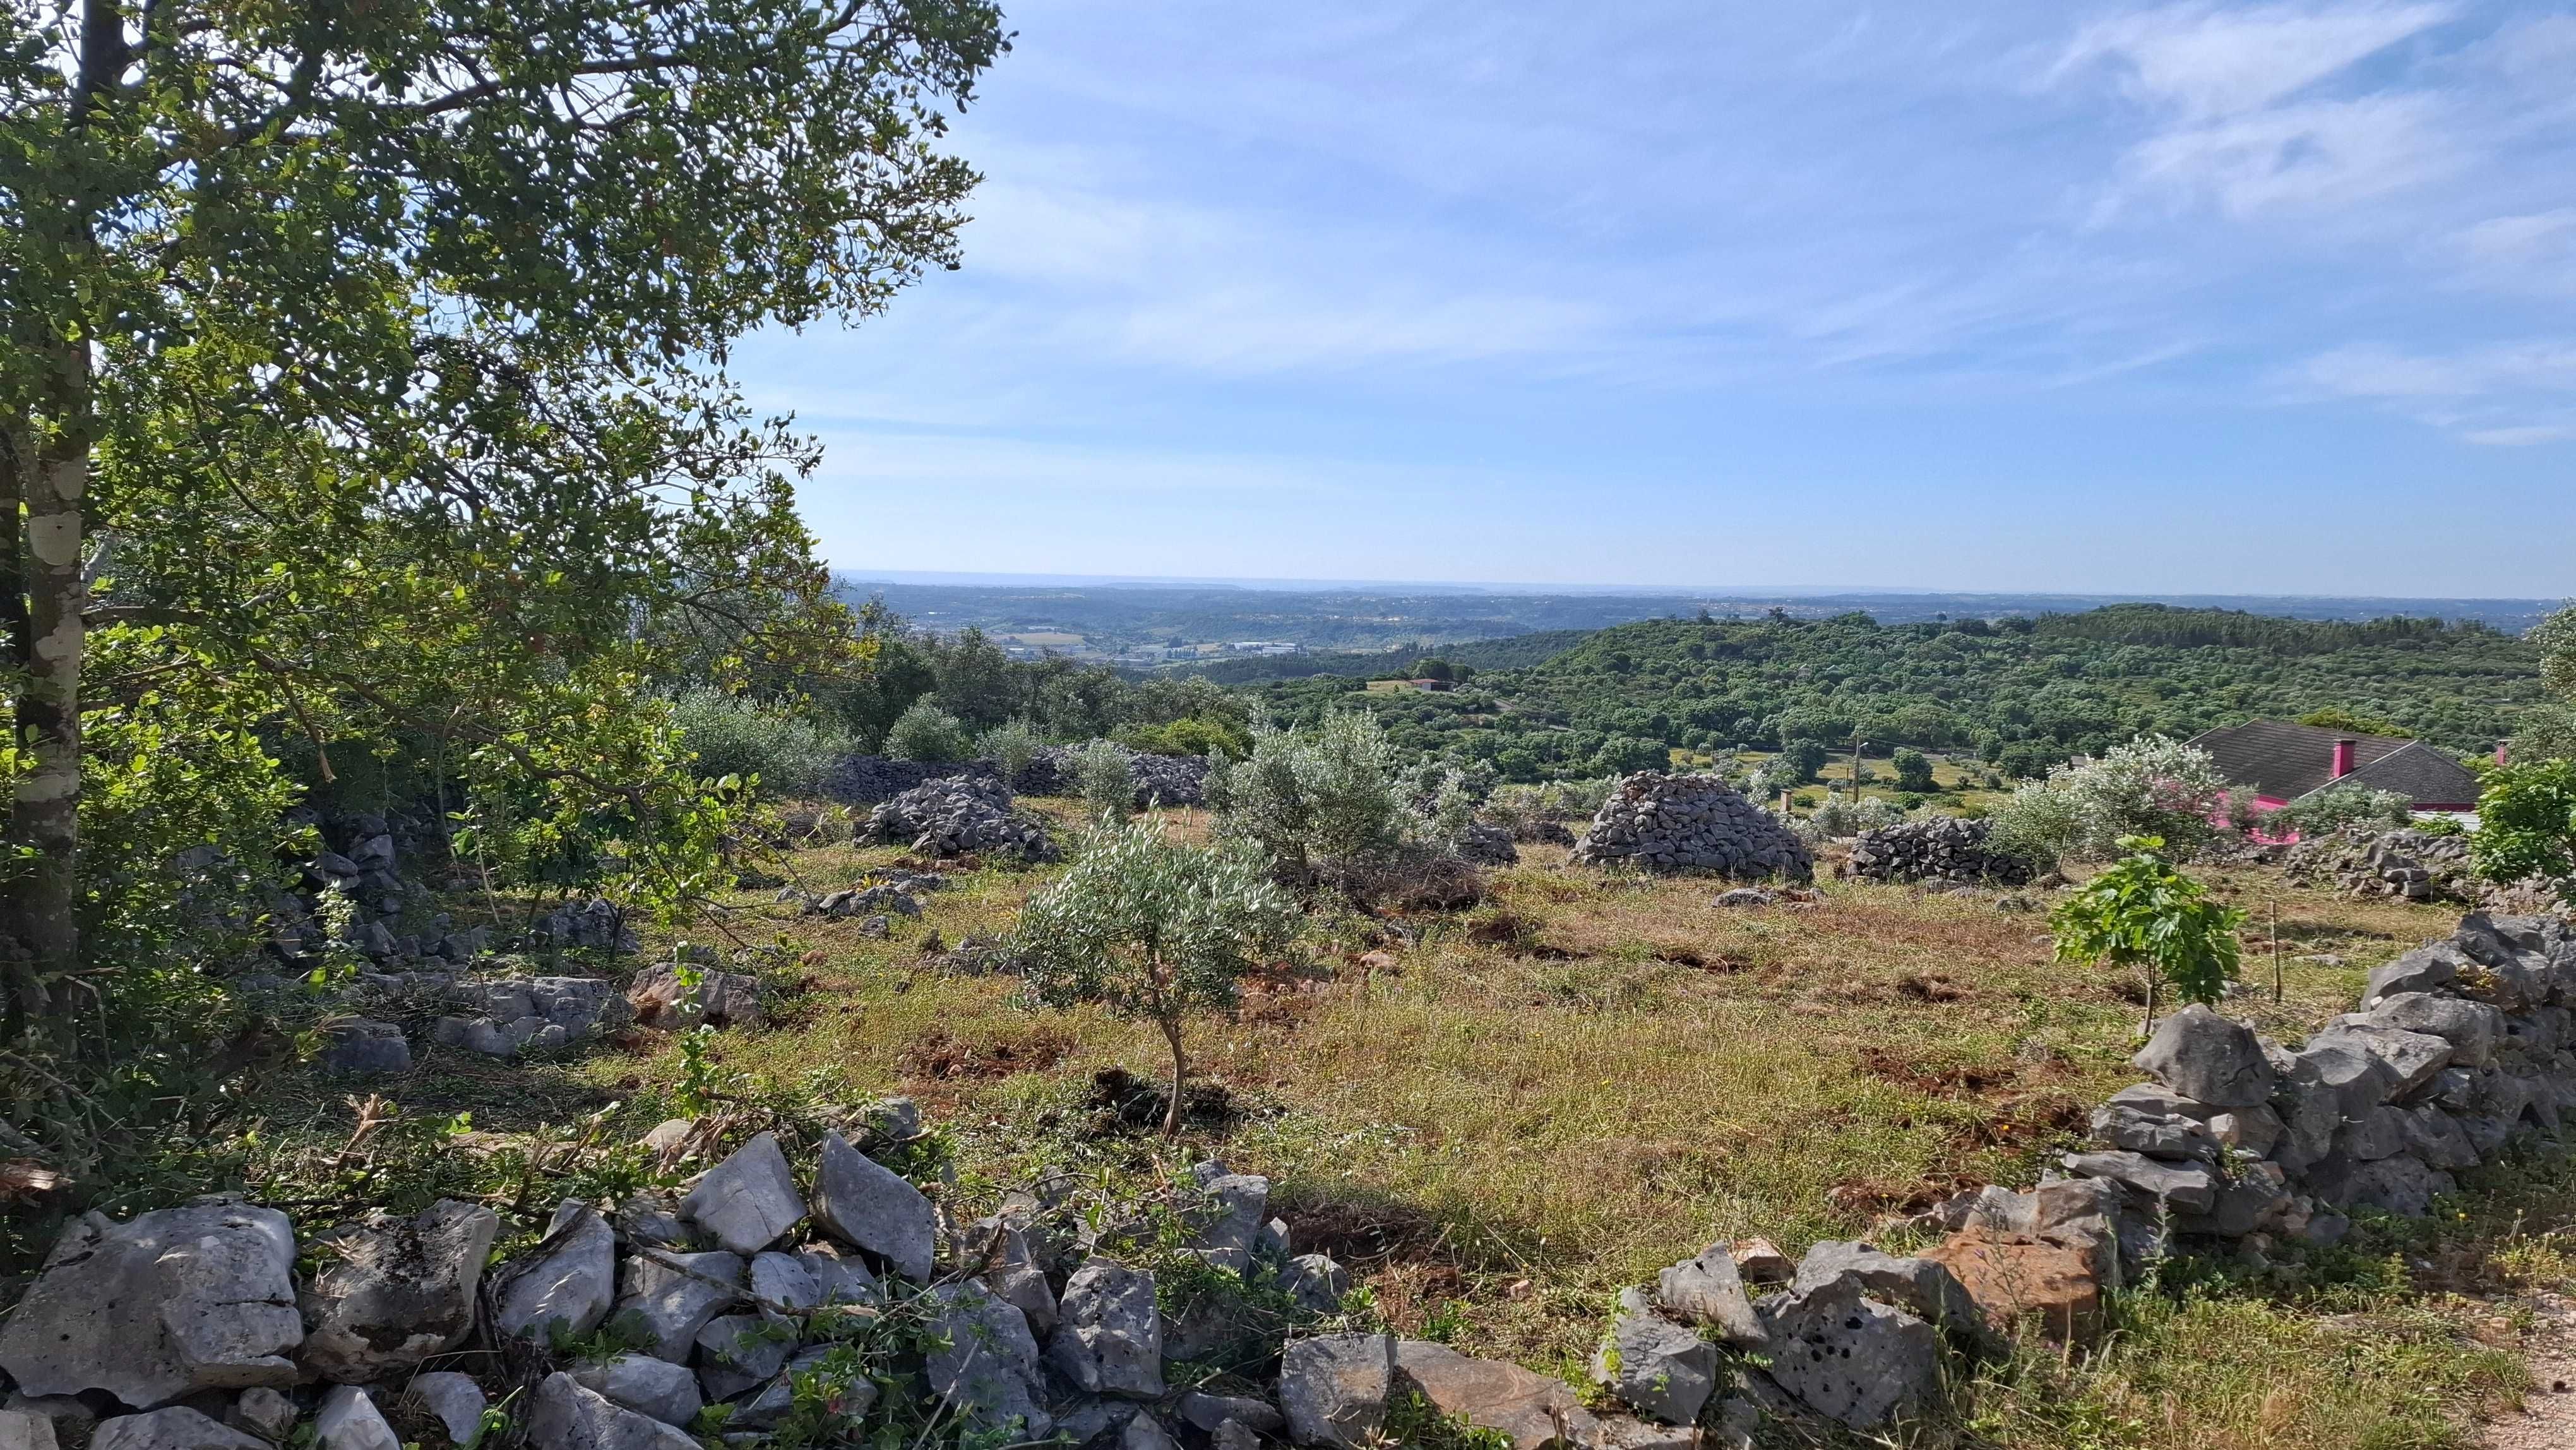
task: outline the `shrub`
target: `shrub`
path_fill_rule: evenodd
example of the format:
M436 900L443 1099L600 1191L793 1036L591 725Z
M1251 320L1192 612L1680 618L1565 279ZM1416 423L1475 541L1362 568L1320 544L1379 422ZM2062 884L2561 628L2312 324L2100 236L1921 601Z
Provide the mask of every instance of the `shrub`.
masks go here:
M1907 746L1895 751L1892 760L1898 790L1926 794L1938 789L1930 759L1922 752Z
M672 701L672 719L702 779L757 776L762 793L781 796L809 796L816 793L833 764L856 748L847 734L813 720L712 689L693 689L680 694Z
M988 729L975 738L974 749L976 757L995 760L1005 781L1016 781L1044 746L1044 741L1035 728L1024 719L1014 719Z
M1256 726L1247 758L1210 771L1206 795L1221 836L1247 843L1292 881L1311 883L1325 864L1354 864L1385 856L1402 843L1404 807L1394 772L1391 747L1373 715L1361 710L1331 713L1317 727L1285 730Z
M2146 977L2145 1023L2152 1028L2159 983L2169 984L2189 1002L2216 1003L2237 973L2240 944L2236 934L2244 913L2209 900L2205 888L2162 857L2163 840L2130 835L2116 843L2128 855L2090 880L2051 914L2055 956L2061 962L2091 961L2142 968Z
M2228 789L2207 752L2158 736L2143 736L2110 750L2100 759L2059 766L2044 783L2024 785L1996 813L1992 848L2018 856L2041 870L2052 869L2062 858L2105 859L2120 853L2124 836L2152 836L2182 848L2198 844L2212 833L2211 817L2228 810Z
M907 708L888 730L883 753L895 759L935 763L953 763L969 758L971 747L965 727L958 717L937 706L932 697L924 697Z
M1126 750L1109 740L1095 740L1076 753L1073 764L1077 792L1097 819L1124 820L1133 806L1135 789L1134 767Z
M1130 723L1119 726L1113 733L1113 739L1142 753L1178 756L1212 756L1220 754L1238 758L1250 752L1249 734L1242 726L1226 720L1189 717L1157 725Z
M2478 807L2479 827L2469 835L2471 863L2480 876L2492 882L2512 882L2535 876L2561 880L2576 876L2576 760L2561 759L2492 768L2487 772Z
M1895 824L1905 819L1905 811L1879 798L1865 797L1855 801L1845 797L1834 797L1819 806L1814 814L1796 824L1795 832L1812 845L1828 839L1847 838Z
M1207 850L1169 840L1155 822L1103 826L1084 838L1067 873L1029 899L1011 939L1011 954L1022 970L1029 999L1047 1006L1098 1005L1121 1017L1152 1022L1161 1030L1172 1058L1174 1083L1163 1131L1177 1133L1187 1071L1182 1025L1191 1014L1233 1008L1241 976L1293 941L1302 922L1295 904L1264 877L1263 863L1242 848Z
M2330 786L2272 812L2266 823L2272 831L2295 830L2303 836L2326 835L2350 825L2395 827L2411 823L2413 799L2401 793L2348 785Z

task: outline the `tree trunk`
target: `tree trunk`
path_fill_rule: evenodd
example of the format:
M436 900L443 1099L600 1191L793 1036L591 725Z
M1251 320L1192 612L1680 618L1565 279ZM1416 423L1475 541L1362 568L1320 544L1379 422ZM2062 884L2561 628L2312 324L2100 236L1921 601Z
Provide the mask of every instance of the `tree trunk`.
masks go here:
M84 498L89 465L87 429L70 426L41 448L26 487L20 555L26 622L16 723L17 743L25 765L17 779L10 821L9 843L33 853L11 896L8 926L43 978L65 975L78 968L77 883L77 814L81 783L80 689L85 641ZM86 414L86 352L71 348L66 388L81 404L64 421Z
M1172 1088L1163 1129L1167 1137L1177 1136L1180 1126L1186 1075L1186 1064L1180 1023L1175 1019L1166 1018L1160 1024L1169 1047L1173 1064Z
M2145 993L2144 1016L2139 1036L2143 1040L2152 1036L2154 1026L2159 972L2150 964L2145 970Z

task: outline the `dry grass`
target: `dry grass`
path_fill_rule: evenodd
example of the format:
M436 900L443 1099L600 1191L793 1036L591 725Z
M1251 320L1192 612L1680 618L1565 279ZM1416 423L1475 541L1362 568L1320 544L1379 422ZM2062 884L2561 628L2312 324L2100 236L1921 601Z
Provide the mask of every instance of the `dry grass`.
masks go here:
M1571 867L1544 846L1491 878L1493 900L1463 917L1327 923L1314 961L1253 983L1238 1018L1192 1029L1200 1068L1233 1105L1176 1148L1099 1131L1081 1101L1095 1073L1114 1066L1157 1081L1166 1068L1153 1032L1088 1012L1031 1012L1014 1003L1010 979L954 976L924 962L919 937L1001 933L1043 873L992 869L963 874L888 942L751 897L732 904L732 932L804 953L811 990L780 1026L719 1039L724 1066L790 1082L817 1071L850 1095L907 1091L960 1133L970 1195L1046 1162L1149 1172L1205 1152L1269 1175L1297 1237L1351 1261L1394 1325L1578 1376L1613 1291L1718 1238L1760 1232L1795 1253L1814 1238L1851 1236L1972 1182L2024 1182L2080 1129L2083 1106L2130 1081L2135 984L2051 961L2043 916L1897 887L1832 882L1815 904L1719 910L1711 882L1634 880ZM2448 1444L2463 1406L2511 1388L2510 1357L2460 1334L2461 1315L2408 1284L2380 1284L2349 1310L2307 1302L2275 1283L2206 1298L2144 1297L2127 1310L2127 1332L2094 1361L2011 1365L1962 1395L1964 1420L1920 1432L1925 1444L2260 1447ZM2267 871L2229 871L2219 884L2252 913L2246 971L2262 988L2233 1005L2270 1030L2294 1036L2348 1006L2370 966L2450 928L2452 912L2289 890ZM2524 1229L2481 1239L2480 1262L2565 1266L2565 1241ZM810 886L842 885L897 853L840 847L793 858ZM602 1086L655 1081L674 1070L670 1055L577 1066ZM2268 910L2280 909L2284 1001L2271 1002ZM2576 1226L2576 1199L2546 1209Z

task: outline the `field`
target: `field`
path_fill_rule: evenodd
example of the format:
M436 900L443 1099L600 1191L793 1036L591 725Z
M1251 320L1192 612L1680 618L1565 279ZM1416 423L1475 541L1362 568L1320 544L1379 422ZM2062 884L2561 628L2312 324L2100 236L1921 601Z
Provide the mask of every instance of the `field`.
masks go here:
M1717 1238L1764 1234L1794 1254L1819 1237L1857 1237L1968 1184L2027 1181L2081 1130L2085 1106L2129 1081L2136 984L2052 962L2041 918L1978 898L1828 881L1814 904L1720 910L1706 881L1652 881L1566 866L1561 848L1535 847L1491 878L1492 900L1462 916L1324 920L1308 957L1250 984L1239 1017L1193 1028L1201 1080L1182 1142L1160 1140L1121 1072L1156 1089L1169 1069L1152 1031L1087 1012L1037 1012L1015 1003L1013 979L951 971L927 951L1001 931L1044 872L966 872L886 941L745 892L721 914L722 931L796 959L786 1011L766 1029L721 1033L701 1071L797 1085L849 1101L904 1091L955 1137L962 1216L1048 1169L1137 1181L1209 1154L1269 1176L1298 1241L1351 1263L1390 1325L1578 1380L1614 1292ZM2542 1163L2489 1176L2458 1218L2388 1229L2302 1263L2176 1266L2174 1283L2127 1298L2122 1333L2091 1358L2040 1357L1963 1376L1953 1418L1919 1428L1913 1443L2026 1447L2459 1445L2469 1418L2519 1390L2529 1291L2571 1287L2576 1174ZM2444 909L2331 899L2248 869L2216 879L2252 916L2248 993L2233 1005L2268 1031L2294 1036L2346 1007L2371 966L2452 924ZM495 1129L667 1095L685 1067L666 1035L645 1033L613 1052L512 1073L473 1069L435 1052L393 1094L415 1111L470 1112ZM785 863L810 890L851 883L899 853L843 846L790 853ZM2265 924L2278 909L2283 1000L2274 1004ZM1197 835L1204 821L1178 812L1167 828Z

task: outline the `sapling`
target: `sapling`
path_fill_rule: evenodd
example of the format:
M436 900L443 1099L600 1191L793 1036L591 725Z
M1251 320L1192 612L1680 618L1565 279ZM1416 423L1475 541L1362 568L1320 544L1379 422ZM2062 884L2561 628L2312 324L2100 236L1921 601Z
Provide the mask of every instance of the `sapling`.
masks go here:
M2205 887L2176 868L2161 853L2166 842L2153 836L2128 836L2117 843L2128 854L2089 880L2051 914L2055 956L2059 962L2095 961L2144 971L2146 991L2142 1037L2154 1027L2159 984L2169 984L2187 1001L2215 1004L2238 971L2242 912L2209 899Z
M1166 837L1159 823L1149 819L1130 824L1106 821L1082 838L1072 865L1056 882L1031 896L1012 935L1011 950L1023 973L1028 999L1045 1006L1099 1005L1119 1017L1155 1023L1171 1055L1173 1085L1163 1131L1178 1133L1188 1067L1182 1028L1191 1014L1233 1009L1241 976L1293 942L1301 921L1295 901L1268 880L1263 862L1247 850L1197 848Z

